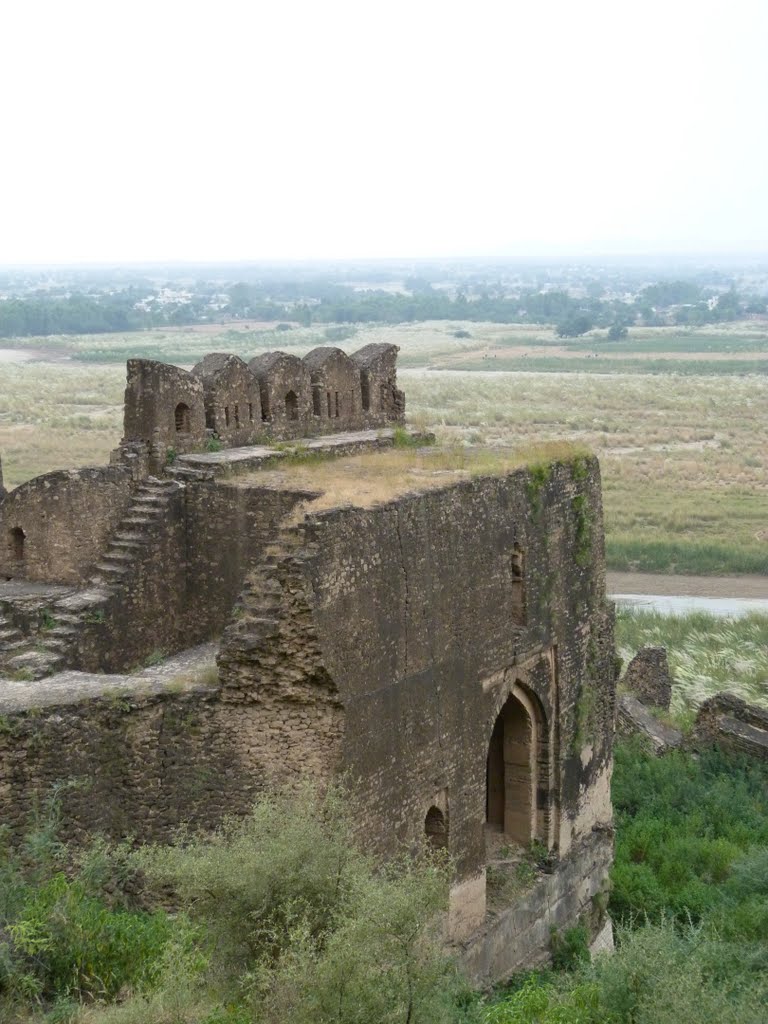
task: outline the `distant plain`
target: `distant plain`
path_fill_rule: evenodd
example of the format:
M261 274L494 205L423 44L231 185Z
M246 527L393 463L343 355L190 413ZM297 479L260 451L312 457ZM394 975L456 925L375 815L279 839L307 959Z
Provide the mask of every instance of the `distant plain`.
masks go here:
M544 327L442 321L391 326L276 329L264 324L217 325L122 334L9 339L0 352L0 446L7 487L51 469L104 462L121 437L124 360L134 355L190 366L208 351L232 351L246 358L268 349L285 348L300 354L319 344L337 344L350 351L374 340L400 344L400 374L411 424L434 430L443 441L507 446L556 439L574 440L592 447L602 458L608 563L612 569L701 574L768 574L768 323L756 321L697 329L632 327L628 340L607 343L604 330L566 341Z

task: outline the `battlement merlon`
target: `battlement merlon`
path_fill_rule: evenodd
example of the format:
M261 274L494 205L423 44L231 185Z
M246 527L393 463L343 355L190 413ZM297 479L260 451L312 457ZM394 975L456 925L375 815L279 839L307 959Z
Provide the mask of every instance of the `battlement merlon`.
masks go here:
M277 351L263 353L247 362L231 353L211 353L189 370L154 360L134 359L128 360L122 449L147 448L153 461L162 463L169 448L180 454L204 447L212 437L225 449L293 438L397 426L404 423L405 395L397 388L396 366L398 346L381 343L370 344L350 355L335 347L316 347L303 358Z

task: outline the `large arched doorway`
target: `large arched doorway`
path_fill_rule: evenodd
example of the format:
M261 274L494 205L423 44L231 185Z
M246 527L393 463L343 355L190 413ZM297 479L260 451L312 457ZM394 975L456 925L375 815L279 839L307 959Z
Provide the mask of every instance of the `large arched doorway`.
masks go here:
M510 842L528 846L536 838L548 843L549 819L549 778L547 733L542 709L536 698L516 686L496 717L489 744L486 771L486 819L488 832L501 834Z

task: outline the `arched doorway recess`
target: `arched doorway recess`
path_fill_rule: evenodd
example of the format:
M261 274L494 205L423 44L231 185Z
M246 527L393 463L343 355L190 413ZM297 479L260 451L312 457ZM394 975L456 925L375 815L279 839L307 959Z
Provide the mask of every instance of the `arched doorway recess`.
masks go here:
M516 684L498 713L491 733L486 768L486 819L488 831L502 835L511 842L526 847L536 838L549 845L549 810L550 796L548 736L543 708L535 697Z

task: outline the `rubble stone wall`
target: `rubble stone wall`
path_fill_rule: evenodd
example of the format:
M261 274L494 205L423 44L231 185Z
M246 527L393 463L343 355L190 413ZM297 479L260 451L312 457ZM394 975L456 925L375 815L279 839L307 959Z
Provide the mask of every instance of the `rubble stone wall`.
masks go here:
M0 578L12 578L59 583L79 583L84 581L129 504L133 483L129 471L120 465L55 471L32 479L9 492L0 501Z

